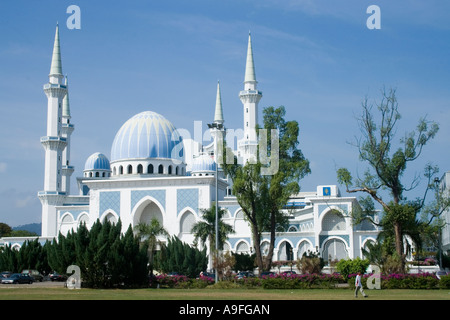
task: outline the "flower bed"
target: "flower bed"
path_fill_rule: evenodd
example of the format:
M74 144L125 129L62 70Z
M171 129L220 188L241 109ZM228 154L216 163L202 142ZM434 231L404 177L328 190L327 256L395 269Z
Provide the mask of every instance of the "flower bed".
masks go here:
M215 280L211 277L201 276L196 279L191 279L186 276L182 275L169 275L164 274L156 276L156 282L160 288L204 288L209 285L214 284Z
M440 282L436 275L431 273L419 273L417 274L390 274L386 275L382 274L380 275L381 279L381 289L436 289L440 287L439 282ZM354 288L356 274L350 274L348 277L348 282L351 288ZM371 275L366 274L362 276L362 282L365 287L367 286L367 280Z
M344 282L342 276L338 274L293 274L289 275L278 274L274 275L270 275L262 278L262 287L266 289L296 289L319 288L333 288L337 286L335 285Z
M209 287L216 288L241 288L250 289L254 288L275 289L323 289L336 288L340 284L348 283L349 287L354 289L355 280L356 274L350 274L346 282L340 274L295 274L289 275L276 274L272 275L264 276L262 278L256 277L221 281L216 285L214 278L202 276L196 279L189 279L188 277L180 275L160 275L156 277L156 282L160 288L205 288ZM381 275L381 289L450 289L450 276L443 276L440 281L433 273L420 273L418 274L397 274ZM367 289L367 280L371 275L366 274L362 276L362 283Z

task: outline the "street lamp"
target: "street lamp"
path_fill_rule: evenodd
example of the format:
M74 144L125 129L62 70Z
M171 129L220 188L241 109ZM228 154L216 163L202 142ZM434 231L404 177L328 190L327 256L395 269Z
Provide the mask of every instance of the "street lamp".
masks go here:
M442 268L442 229L439 225L439 237L438 241L439 259L439 263L440 271ZM439 199L439 189L440 179L437 177L435 177L434 182L436 186L436 194L437 208L437 212L436 217L439 217L440 202Z
M214 151L215 171L215 196L216 200L215 211L215 239L216 261L216 265L218 264L218 244L219 240L218 229L218 164L218 151L217 153L218 146L217 135L215 138L216 147ZM215 122L214 122L210 124L207 124L210 129L215 129L221 131L222 131L223 127L223 124ZM215 283L219 282L218 281L218 271L216 266L215 274Z

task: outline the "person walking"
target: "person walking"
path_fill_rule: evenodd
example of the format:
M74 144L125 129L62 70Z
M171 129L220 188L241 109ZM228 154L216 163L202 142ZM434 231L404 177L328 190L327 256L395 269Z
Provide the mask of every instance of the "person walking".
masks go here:
M355 280L355 298L357 298L358 294L358 289L365 298L368 297L365 293L363 289L362 283L361 280L361 272L358 272L356 277Z

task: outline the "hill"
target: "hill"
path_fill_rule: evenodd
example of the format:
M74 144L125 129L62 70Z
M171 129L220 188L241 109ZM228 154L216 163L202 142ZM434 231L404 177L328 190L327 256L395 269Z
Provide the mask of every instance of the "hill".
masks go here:
M41 223L30 223L32 224L19 225L21 226L14 227L11 229L16 230L23 230L35 233L40 236L41 234Z

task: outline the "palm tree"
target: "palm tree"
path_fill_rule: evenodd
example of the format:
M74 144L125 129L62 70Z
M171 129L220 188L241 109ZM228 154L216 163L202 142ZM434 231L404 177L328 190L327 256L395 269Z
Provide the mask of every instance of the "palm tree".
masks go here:
M169 234L163 226L159 221L159 220L153 217L149 224L145 223L140 223L134 227L136 234L141 240L141 244L147 245L148 249L148 254L150 270L150 273L153 274L153 266L154 254L156 250L157 245L162 243L156 238L159 236L169 236Z
M194 245L197 245L199 239L204 246L208 240L210 247L211 253L215 247L215 235L216 207L215 203L208 209L201 209L203 221L200 221L194 224L191 230L195 237ZM223 245L229 234L231 234L235 232L232 226L222 221L223 216L226 214L226 210L222 208L218 208L218 227L219 231L218 238L218 248L219 250L223 249Z

